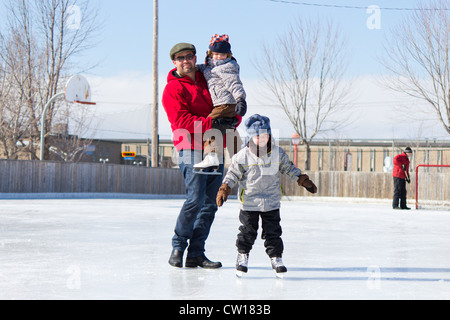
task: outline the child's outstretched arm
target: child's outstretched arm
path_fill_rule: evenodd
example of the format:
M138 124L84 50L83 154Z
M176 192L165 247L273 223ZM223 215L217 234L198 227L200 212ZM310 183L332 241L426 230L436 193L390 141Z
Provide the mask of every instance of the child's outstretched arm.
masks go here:
M296 167L289 159L286 153L280 148L280 171L285 174L297 180L298 185L307 189L311 193L317 193L317 188L314 183L310 180L308 175L302 174L301 170Z
M221 207L231 193L231 189L235 186L242 177L244 171L243 167L239 162L238 157L238 153L232 157L231 162L226 175L224 178L223 183L219 189L216 199L216 202L219 207Z
M227 199L231 192L231 188L225 183L223 183L219 189L216 199L216 202L219 208L220 207L224 204L223 203L227 201Z
M298 178L297 182L299 186L301 186L303 187L311 193L315 194L316 192L317 194L317 188L315 184L310 180L308 175L304 174L301 174Z

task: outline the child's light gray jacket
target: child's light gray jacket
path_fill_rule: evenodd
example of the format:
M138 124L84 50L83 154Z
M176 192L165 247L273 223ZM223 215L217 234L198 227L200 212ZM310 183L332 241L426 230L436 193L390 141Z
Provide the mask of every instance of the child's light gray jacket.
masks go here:
M248 146L244 148L233 157L229 169L223 181L232 189L238 182L238 198L240 202L242 210L264 212L279 209L282 195L280 180L280 173L285 174L293 179L297 180L301 172L289 159L283 149L273 144L272 150L269 154L259 157L252 153Z
M234 58L228 58L223 60L218 60L208 59L208 63L206 64L197 65L198 69L203 73L205 78L207 81L214 107L215 106L230 104L235 104L240 100L246 100L246 94L239 76L240 67Z

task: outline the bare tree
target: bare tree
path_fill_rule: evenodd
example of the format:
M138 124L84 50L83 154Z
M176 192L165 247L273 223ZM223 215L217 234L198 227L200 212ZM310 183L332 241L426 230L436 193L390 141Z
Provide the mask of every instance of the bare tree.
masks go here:
M34 87L35 79L34 66L39 66L39 61L39 57L34 50L34 48L28 40L26 33L22 33L15 29L11 29L10 38L2 43L3 44L0 48L0 55L2 63L2 80L0 86L0 114L2 125L0 129L0 139L3 149L4 156L9 159L17 159L20 152L32 146L29 141L24 140L29 139L31 119L35 116L32 114L34 101L33 98L36 92Z
M68 108L59 111L58 115L54 119L55 124L53 126L50 139L49 158L51 160L69 162L78 162L84 157L88 149L88 146L92 143L92 139L81 138L88 133L92 133L93 116L89 106L78 105L76 109L72 110ZM75 135L69 134L69 120L72 131L78 133Z
M281 106L306 149L305 169L310 170L310 144L316 135L327 130L336 130L343 126L345 121L337 116L337 112L345 110L349 89L349 82L344 80L343 76L347 68L345 49L345 42L341 37L342 32L330 21L323 23L319 19L304 21L298 18L284 34L271 44L264 44L262 56L255 58L255 65L261 76L265 85Z
M14 119L21 119L22 123L14 128L18 135L2 134L2 140L10 140L2 144L11 148L20 144L19 136L27 136L29 144L22 151L28 152L31 159L39 159L35 146L39 137L40 127L40 120L43 108L47 101L57 93L62 91L66 79L71 75L89 67L76 65L76 58L85 50L93 46L92 40L98 26L97 11L89 7L87 0L42 0L38 1L24 0L10 0L7 7L7 33L0 33L0 61L6 71L6 79L5 88L10 88L8 100L0 105L1 112L4 116L2 120L12 124ZM50 106L46 119L46 136L49 134L54 117L60 107L67 105L58 101ZM43 152L48 159L48 144Z
M385 47L386 58L382 61L388 72L388 77L384 77L384 83L389 88L426 102L423 111L434 114L434 119L438 120L450 135L450 68L449 63L450 37L450 16L448 0L430 0L423 3L418 3L418 9L405 18L401 25L392 31L392 37Z

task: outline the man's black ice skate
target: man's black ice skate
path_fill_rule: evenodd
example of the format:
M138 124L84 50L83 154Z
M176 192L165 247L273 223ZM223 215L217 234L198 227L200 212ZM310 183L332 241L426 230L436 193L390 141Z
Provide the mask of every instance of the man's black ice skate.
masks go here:
M283 278L284 274L285 273L287 272L287 268L284 265L281 257L271 257L271 261L272 267L276 273L276 276L279 278Z
M199 267L207 269L214 269L221 268L222 266L221 262L216 262L210 261L204 254L200 256L192 258L193 257L188 257L186 258L185 267L190 268L194 268Z
M182 268L182 265L183 251L182 251L174 249L173 250L169 259L169 264L174 267Z
M236 276L240 278L245 274L243 273L247 273L248 269L248 264L249 254L247 253L238 253L236 264Z

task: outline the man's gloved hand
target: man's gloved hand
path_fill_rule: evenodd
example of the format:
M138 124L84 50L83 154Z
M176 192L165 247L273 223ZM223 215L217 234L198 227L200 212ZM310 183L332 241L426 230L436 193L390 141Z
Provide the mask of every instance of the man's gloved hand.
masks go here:
M408 175L410 174L406 175L406 179L405 179L407 183L411 183L410 176Z
M247 104L245 100L238 100L235 109L236 114L242 117L245 116L245 115L247 111Z
M223 203L227 201L227 199L231 192L231 188L225 183L223 183L219 189L216 199L216 202L219 208L220 207L224 204Z
M406 182L410 183L411 182L409 174L409 172L407 172L406 167L406 165L404 164L401 165L403 171L404 171L406 178L405 177Z
M240 121L236 118L220 118L216 119L212 119L211 122L211 128L214 129L220 130L222 134L225 134L227 129L235 129L235 127L239 122Z
M314 194L317 193L317 188L315 184L310 180L308 175L304 174L301 174L298 178L297 182L299 186L301 186L305 188L309 192Z

